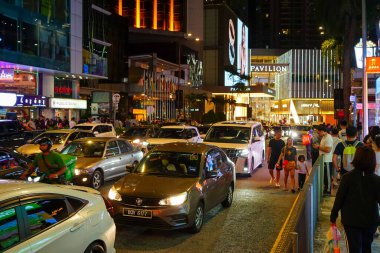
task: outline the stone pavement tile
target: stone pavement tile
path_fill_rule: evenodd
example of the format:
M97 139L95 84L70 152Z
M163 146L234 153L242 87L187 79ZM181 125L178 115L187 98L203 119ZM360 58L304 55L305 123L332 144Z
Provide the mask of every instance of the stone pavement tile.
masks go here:
M314 253L323 253L326 241L326 234L330 226L330 213L335 199L334 195L330 197L324 197L321 206L321 211L320 216L317 223L317 228L315 233L314 242ZM340 212L337 222L337 226L341 233L343 239L339 243L340 249L340 253L348 253L348 250L345 244L345 235L343 227L340 220ZM380 252L380 236L374 239L372 246L372 252Z

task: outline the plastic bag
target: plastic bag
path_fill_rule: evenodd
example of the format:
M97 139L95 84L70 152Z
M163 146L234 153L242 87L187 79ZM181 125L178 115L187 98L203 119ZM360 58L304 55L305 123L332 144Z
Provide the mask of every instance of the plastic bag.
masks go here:
M326 240L325 247L323 252L326 253L340 253L339 241L341 240L341 234L339 230L336 226L337 225L331 225L329 229L326 234Z

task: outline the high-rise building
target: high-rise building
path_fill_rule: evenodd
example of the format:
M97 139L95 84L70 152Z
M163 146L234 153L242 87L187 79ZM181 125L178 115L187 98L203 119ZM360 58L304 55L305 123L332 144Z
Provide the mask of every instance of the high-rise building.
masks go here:
M320 48L324 37L323 27L318 24L314 0L259 0L255 1L249 1L249 25L251 29L250 48L290 49L316 49Z

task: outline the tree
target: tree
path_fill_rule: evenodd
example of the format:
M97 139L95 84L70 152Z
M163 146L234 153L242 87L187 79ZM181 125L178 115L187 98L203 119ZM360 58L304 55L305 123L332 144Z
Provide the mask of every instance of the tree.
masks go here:
M316 0L316 7L321 23L325 29L326 36L330 38L330 42L326 42L325 49L334 49L337 56L341 55L342 56L337 63L341 65L343 76L343 89L345 114L345 118L348 120L350 103L349 98L351 94L351 69L353 61L353 50L356 40L361 37L360 33L361 17L361 0L333 0ZM378 0L366 0L367 12L367 25L375 25L379 18L379 4Z

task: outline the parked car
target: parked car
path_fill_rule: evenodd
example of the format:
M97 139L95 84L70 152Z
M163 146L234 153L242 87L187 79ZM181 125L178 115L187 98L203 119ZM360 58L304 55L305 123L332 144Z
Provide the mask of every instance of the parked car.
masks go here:
M224 207L228 207L232 204L236 178L233 163L220 148L204 144L175 142L157 146L128 174L114 184L110 190L108 196L114 208L115 214L114 218L116 223L160 229L169 229L188 228L190 232L200 232L205 214L212 208L221 203Z
M236 169L236 173L250 176L257 167L262 165L264 159L265 145L265 137L261 123L254 121L222 121L224 122L215 123L209 130L204 140L204 143L217 146L223 149L231 160L235 162Z
M112 124L102 123L81 123L83 124L78 124L73 127L74 129L89 130L93 132L96 137L116 137L116 132Z
M297 143L302 142L302 136L309 133L311 126L305 125L296 125L291 127L291 136L293 139L294 143Z
M143 125L139 126L135 126L127 129L120 137L121 138L127 139L131 144L145 151L147 150L147 146L148 144L147 139L156 136L159 130L159 128L153 125Z
M33 161L28 158L23 156L19 153L9 148L0 148L0 178L3 179L18 179L23 172L27 169L29 164Z
M37 135L41 133L43 131L38 130L34 131L25 131L19 121L15 120L0 120L0 147L6 147L13 148L18 147L26 143L26 141L32 139Z
M110 137L94 137L75 140L64 148L61 153L76 156L77 158L75 169L75 174L73 180L74 184L89 186L95 189L99 189L102 184L107 180L122 176L127 173L126 166L136 166L143 156L143 152L135 148L127 140Z
M198 125L197 128L202 138L204 139L208 130L209 130L212 125L210 124L205 124L203 125Z
M116 231L114 222L107 210L104 200L98 191L89 188L73 186L55 185L9 180L0 180L0 248L1 252L82 252L115 252L114 244Z
M39 148L39 140L46 137L51 139L53 143L52 150L60 151L68 144L77 139L89 137L94 137L94 135L91 131L75 129L62 129L58 130L52 130L44 132L37 136L26 144L23 145L16 149L18 152L32 159L33 159L36 154L41 152Z
M172 142L182 142L201 143L203 140L200 135L198 130L197 127L193 126L184 125L178 126L180 125L172 125L170 126L165 126L161 127L158 133L155 137L152 137L147 139L148 145L148 150L150 150L156 146L159 145Z

